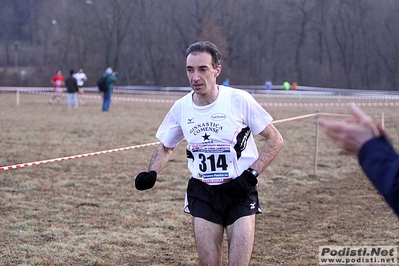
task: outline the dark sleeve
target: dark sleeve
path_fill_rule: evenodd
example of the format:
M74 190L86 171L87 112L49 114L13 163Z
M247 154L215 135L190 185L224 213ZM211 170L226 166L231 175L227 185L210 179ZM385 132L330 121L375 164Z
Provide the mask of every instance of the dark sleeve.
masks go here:
M112 75L108 75L109 81L109 83L113 83L116 82L117 78L116 76Z
M360 150L358 158L360 165L367 176L399 217L399 156L395 151L390 143L383 137L378 138L374 138L365 143Z

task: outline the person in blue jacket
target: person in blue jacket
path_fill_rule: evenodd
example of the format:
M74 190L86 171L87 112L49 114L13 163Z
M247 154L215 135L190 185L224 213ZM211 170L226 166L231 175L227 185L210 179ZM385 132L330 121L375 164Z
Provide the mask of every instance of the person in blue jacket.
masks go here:
M102 111L105 112L109 111L109 108L111 104L111 99L113 91L113 83L115 83L117 79L116 74L117 76L117 73L113 71L111 67L108 67L104 73L103 76L106 80L107 88L108 89L103 92L103 100Z
M352 102L348 107L352 116L349 120L343 121L328 121L324 119L319 119L318 123L328 140L332 142L349 153L358 157L358 161L364 172L394 211L399 217L399 155L394 149L385 131L379 123L375 123L371 117L367 115L357 106Z

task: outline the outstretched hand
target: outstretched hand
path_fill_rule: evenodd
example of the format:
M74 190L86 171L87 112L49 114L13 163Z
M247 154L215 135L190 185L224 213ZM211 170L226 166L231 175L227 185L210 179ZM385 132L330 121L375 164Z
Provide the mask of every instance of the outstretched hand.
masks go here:
M144 190L152 188L155 185L157 174L155 171L151 171L147 172L142 172L138 174L135 180L135 185L136 189L140 190Z
M340 147L349 153L354 155L358 155L358 153L363 144L369 140L375 137L380 137L381 135L385 135L385 133L381 126L376 124L371 117L366 114L357 106L353 103L349 103L348 109L353 116L345 121L328 121L324 119L319 119L318 124L319 124L327 139Z

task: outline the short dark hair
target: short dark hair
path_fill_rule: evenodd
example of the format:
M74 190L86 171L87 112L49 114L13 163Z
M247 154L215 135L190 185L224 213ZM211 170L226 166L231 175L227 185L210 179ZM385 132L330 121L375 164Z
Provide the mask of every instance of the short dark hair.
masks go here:
M75 71L72 69L70 71L71 76L73 74L74 74Z
M216 68L221 65L221 55L216 45L209 41L199 41L197 42L192 44L187 48L186 53L186 59L189 54L193 53L193 54L205 52L210 54L212 57L212 65L215 69Z

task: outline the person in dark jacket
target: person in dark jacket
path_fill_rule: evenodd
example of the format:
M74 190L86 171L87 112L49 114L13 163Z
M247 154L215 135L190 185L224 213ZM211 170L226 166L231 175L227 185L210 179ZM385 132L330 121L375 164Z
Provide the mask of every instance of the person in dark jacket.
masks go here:
M67 107L70 108L71 106L71 99L73 96L74 102L74 108L77 108L78 106L78 89L77 80L73 77L74 71L75 70L70 70L70 74L65 81L65 85L67 89Z
M116 75L117 73L113 71L111 67L108 67L103 75L103 76L106 80L107 88L103 93L103 100L102 111L105 112L109 111L109 108L111 103L111 99L113 91L113 83L115 83L117 79Z
M358 157L358 161L364 172L369 179L399 217L399 155L394 149L386 133L380 124L373 121L371 117L367 115L357 106L352 102L348 108L353 117L346 121L328 121L322 118L318 122L327 139L340 147L349 153Z

